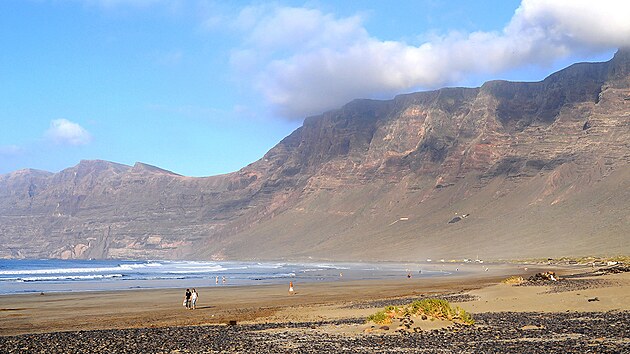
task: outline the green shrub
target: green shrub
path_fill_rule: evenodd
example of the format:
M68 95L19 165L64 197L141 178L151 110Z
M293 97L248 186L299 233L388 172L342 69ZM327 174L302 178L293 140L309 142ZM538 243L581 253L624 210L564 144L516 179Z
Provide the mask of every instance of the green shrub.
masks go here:
M457 308L458 312L458 316L462 323L469 325L473 325L475 322L471 314L462 309L458 307Z
M456 306L452 307L448 301L440 299L431 298L429 299L417 300L404 307L390 306L385 307L384 311L380 311L368 317L366 320L381 324L384 323L391 323L392 317L402 317L409 314L416 316L426 315L432 319L442 319L459 322L470 325L474 324L474 320L471 315L464 310Z
M417 314L422 314L436 318L452 320L455 314L454 310L446 300L431 298L433 299L426 299L414 301L411 305L412 310L412 314L419 315Z
M367 321L376 322L374 323L381 324L387 324L391 323L391 317L384 311L380 311L376 313L367 317Z

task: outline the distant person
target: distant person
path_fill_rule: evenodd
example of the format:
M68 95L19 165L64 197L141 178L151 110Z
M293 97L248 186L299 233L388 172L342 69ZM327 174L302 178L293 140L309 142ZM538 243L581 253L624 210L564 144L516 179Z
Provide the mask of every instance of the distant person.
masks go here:
M224 276L222 276L222 283L225 284L226 282L226 277Z
M294 289L293 282L290 282L288 291L289 295L294 295Z
M191 298L192 294L190 290L191 289L186 289L185 295L184 304L187 309L190 309L191 302Z
M219 282L219 278L217 275L215 278L215 284L217 284L218 286Z
M191 309L196 309L196 304L198 297L198 292L197 294L196 289L193 288L191 296Z

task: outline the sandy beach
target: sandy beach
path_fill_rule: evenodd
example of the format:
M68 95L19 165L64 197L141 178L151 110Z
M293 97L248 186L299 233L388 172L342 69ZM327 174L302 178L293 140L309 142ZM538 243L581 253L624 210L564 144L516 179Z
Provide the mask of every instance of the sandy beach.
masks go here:
M136 290L105 292L56 293L0 296L0 352L36 352L43 347L45 352L253 352L314 352L334 350L347 352L394 351L517 352L523 342L529 343L526 352L579 352L592 347L593 352L621 352L630 350L630 273L598 275L585 273L594 271L586 267L542 268L515 266L497 266L490 272L480 272L470 275L428 279L422 278L295 284L296 295L289 295L285 285L197 288L200 298L196 310L186 310L182 305L184 289ZM432 320L419 325L421 333L405 333L366 322L365 318L387 305L397 305L428 297L443 297L473 314L477 324L464 327ZM509 275L520 275L526 278L539 271L553 269L564 278L555 284L513 285L500 283ZM99 338L100 347L85 338Z

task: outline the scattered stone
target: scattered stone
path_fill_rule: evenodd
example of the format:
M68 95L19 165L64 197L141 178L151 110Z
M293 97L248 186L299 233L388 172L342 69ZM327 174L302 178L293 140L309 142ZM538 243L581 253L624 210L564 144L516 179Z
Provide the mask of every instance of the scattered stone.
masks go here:
M612 280L606 279L572 279L564 278L557 281L529 281L516 285L517 286L548 286L551 288L546 293L557 293L569 291L583 290L590 289L608 287L614 286L619 283Z
M555 281L553 282L560 280L560 278L552 271L548 271L550 272L546 272L538 273L532 276L528 279L528 281L533 282L540 282Z
M438 331L420 331L386 334L376 331L353 336L328 333L324 331L304 331L312 326L320 327L333 325L364 324L364 319L358 318L326 321L293 323L285 330L286 323L242 324L238 326L200 326L149 328L47 333L12 336L0 336L0 353L92 353L96 352L127 353L145 352L150 353L280 353L294 352L307 353L332 352L355 353L378 352L405 353L623 353L630 353L630 311L614 312L522 313L508 312L475 314L476 325ZM525 326L535 326L539 329L523 330Z
M526 325L522 327L521 326L521 330L540 330L545 328L542 326L530 325Z
M457 216L453 218L447 223L452 224L460 221L463 219L459 216Z
M598 271L605 273L603 274L616 274L621 273L630 272L630 266L626 265L622 263L618 263L608 268L603 268Z
M386 306L399 306L406 305L414 301L428 298L429 296L424 295L419 297L418 296L397 298L355 303L345 307L346 308L356 309L375 308L382 308ZM451 303L468 302L478 300L478 297L463 293L452 293L454 294L435 295L429 297L446 300Z

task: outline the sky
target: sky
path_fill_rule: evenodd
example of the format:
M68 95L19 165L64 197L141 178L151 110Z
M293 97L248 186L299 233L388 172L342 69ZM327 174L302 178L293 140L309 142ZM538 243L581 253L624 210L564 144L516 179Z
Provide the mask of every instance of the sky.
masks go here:
M477 87L487 80L537 81L575 62L609 60L619 47L630 47L630 1L622 0L486 0L408 0L393 1L355 0L275 1L141 0L0 0L0 174L26 168L57 172L85 160L99 159L130 165L140 161L188 176L209 176L235 171L258 159L303 123L303 119L339 107L355 98L389 99L398 94L455 86Z

